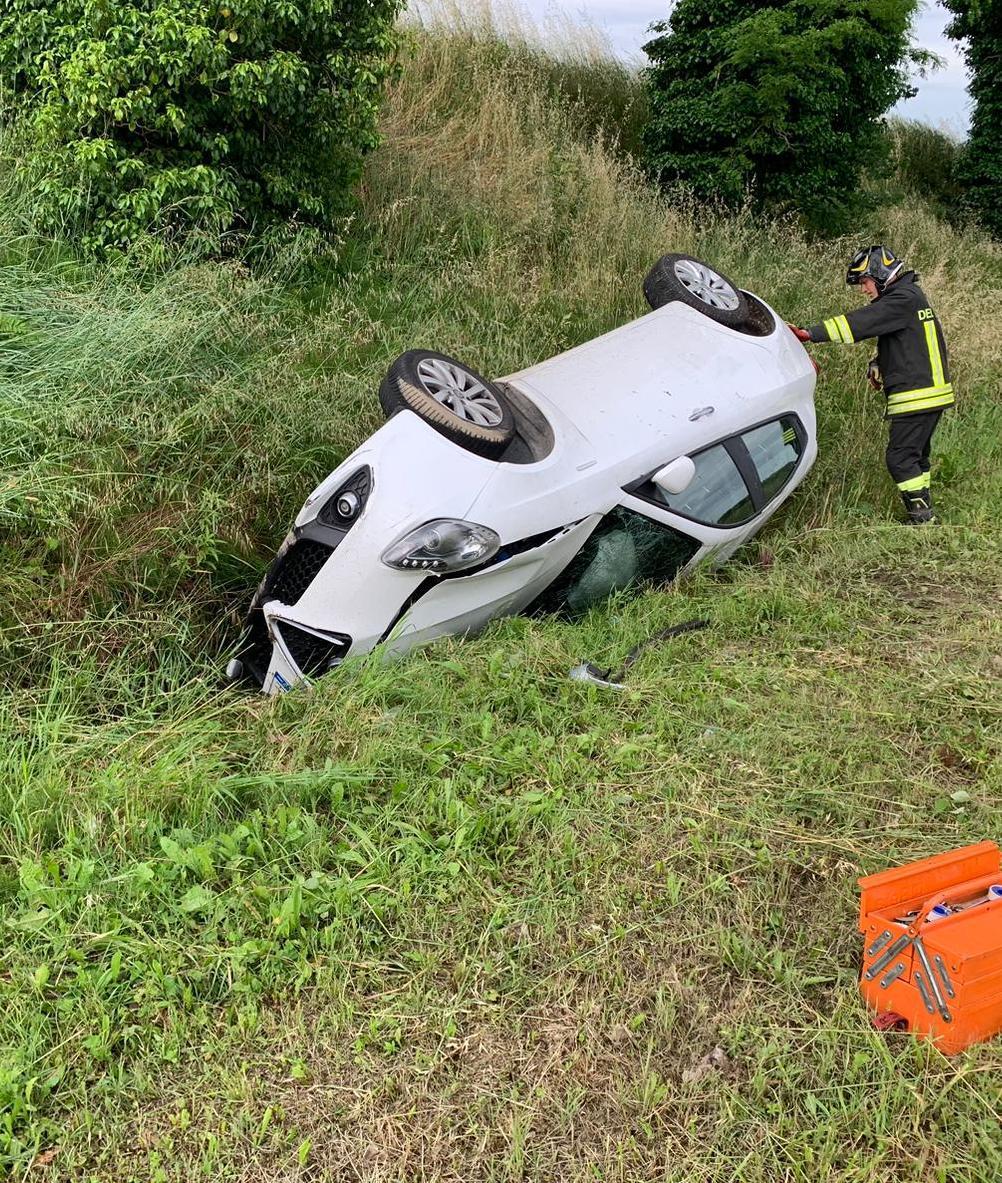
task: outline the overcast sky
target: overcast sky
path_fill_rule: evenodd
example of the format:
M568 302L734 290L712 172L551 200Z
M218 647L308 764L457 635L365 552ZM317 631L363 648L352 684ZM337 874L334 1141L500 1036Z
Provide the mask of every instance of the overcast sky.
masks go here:
M916 40L921 47L932 50L948 61L946 67L924 81L917 80L919 95L899 106L898 113L961 134L968 129L969 115L965 68L956 43L946 40L943 30L950 16L939 3L926 0L916 25ZM625 58L646 63L641 47L649 37L646 31L652 22L665 19L670 7L669 0L508 0L514 7L524 9L536 20L541 22L555 10L579 17L607 32L617 52Z

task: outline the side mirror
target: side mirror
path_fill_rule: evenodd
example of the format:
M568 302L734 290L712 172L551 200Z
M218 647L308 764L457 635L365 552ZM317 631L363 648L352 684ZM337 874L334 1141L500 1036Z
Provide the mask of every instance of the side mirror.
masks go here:
M665 492L669 494L681 494L689 487L696 475L696 468L692 459L688 456L682 456L671 462L652 476L652 482Z

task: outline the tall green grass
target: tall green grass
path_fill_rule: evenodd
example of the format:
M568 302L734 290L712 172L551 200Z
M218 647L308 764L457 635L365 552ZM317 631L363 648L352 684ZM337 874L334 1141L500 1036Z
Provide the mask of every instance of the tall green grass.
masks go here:
M902 193L922 199L947 218L957 218L962 212L963 188L958 179L958 170L964 149L962 142L946 132L913 120L893 119L888 123L887 140L890 156L892 189L896 188L895 198Z
M936 483L944 525L926 533L900 530L882 461L883 425L863 382L864 352L819 352L821 460L784 517L723 572L599 609L577 625L509 620L474 642L448 641L397 666L366 663L274 704L223 690L218 673L254 584L307 491L379 423L375 387L390 360L409 346L441 348L494 375L512 371L642 313L641 276L664 250L695 251L802 323L845 306L844 259L857 242L808 243L793 226L668 202L648 189L596 98L586 120L549 55L446 17L421 33L384 113L385 144L371 160L358 215L337 243L298 237L250 262L165 264L156 252L98 267L33 232L32 190L11 131L0 145L0 585L0 896L7 948L0 984L0 1162L11 1177L155 1181L225 1178L454 1180L994 1180L1000 1172L998 1047L989 1045L950 1065L923 1047L874 1037L855 998L854 874L999 832L1000 357L991 317L1002 290L999 250L907 198L858 231L863 242L878 232L917 265L946 326L962 403L937 435ZM585 656L609 664L666 623L698 615L714 620L712 631L648 654L616 697L569 682L565 672ZM579 64L582 94L602 96L617 66Z
M409 27L416 31L420 41L420 56L428 70L427 52L434 47L448 56L461 55L468 61L475 58L479 64L477 84L482 82L486 73L508 76L514 85L532 87L549 107L558 107L580 138L600 137L621 153L640 158L642 132L647 113L647 100L637 64L624 62L615 56L606 34L594 25L586 24L583 12L570 17L559 8L551 8L540 26L520 5L488 0L418 0L408 8Z

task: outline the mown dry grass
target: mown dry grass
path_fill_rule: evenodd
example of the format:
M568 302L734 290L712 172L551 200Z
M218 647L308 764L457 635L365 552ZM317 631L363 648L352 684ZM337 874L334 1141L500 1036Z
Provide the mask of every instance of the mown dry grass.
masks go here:
M989 1044L949 1064L926 1048L871 1033L856 995L855 875L994 832L999 775L997 548L963 531L926 539L864 525L850 534L775 537L772 565L749 564L594 615L578 627L511 621L475 643L453 642L394 671L372 667L273 706L228 703L200 690L102 727L32 711L32 730L49 742L24 789L20 851L72 833L111 862L96 881L76 883L65 838L58 842L63 925L37 930L31 948L52 967L40 1011L72 998L74 1015L58 1022L67 1076L37 1120L56 1156L49 1176L185 1180L200 1177L390 1180L643 1179L991 1179L1000 1159L983 1115L998 1109L997 1048ZM622 697L568 683L565 670L585 652L609 660L666 620L710 616L714 630L645 656ZM26 866L8 915L22 933L47 898ZM160 834L192 847L183 826L210 847L206 868L175 869ZM291 883L319 879L296 927L281 928ZM186 913L180 902L199 883L212 895L203 912ZM263 835L262 855L235 837L234 822ZM113 949L129 950L117 977L108 973ZM46 783L63 786L43 809L38 796ZM91 1043L107 1015L109 1050ZM719 1046L718 1067L699 1066Z

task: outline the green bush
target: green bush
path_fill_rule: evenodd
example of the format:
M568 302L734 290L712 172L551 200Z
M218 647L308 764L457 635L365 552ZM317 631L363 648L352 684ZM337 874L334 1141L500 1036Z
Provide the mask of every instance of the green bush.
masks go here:
M395 22L402 0L117 0L8 0L0 17L0 83L27 108L44 174L40 187L43 217L49 224L78 226L87 245L123 246L150 229L173 233L200 224L222 231L289 217L327 227L344 210L366 152L375 145L378 104L392 61Z
M851 221L865 197L859 182L880 163L881 117L897 100L911 93L903 63L927 56L909 51L908 32L916 0L789 0L778 5L774 0L678 0L667 23L654 26L660 35L644 48L652 63L647 72L651 114L645 137L648 166L662 183L683 183L699 198L739 204L750 195L762 204L796 209L818 230L838 231Z
M970 73L969 88L974 104L970 136L960 168L960 176L967 192L967 202L990 232L997 238L1002 238L1002 136L999 131L1002 120L1002 5L996 0L943 0L955 17L947 29L947 35L961 42Z

